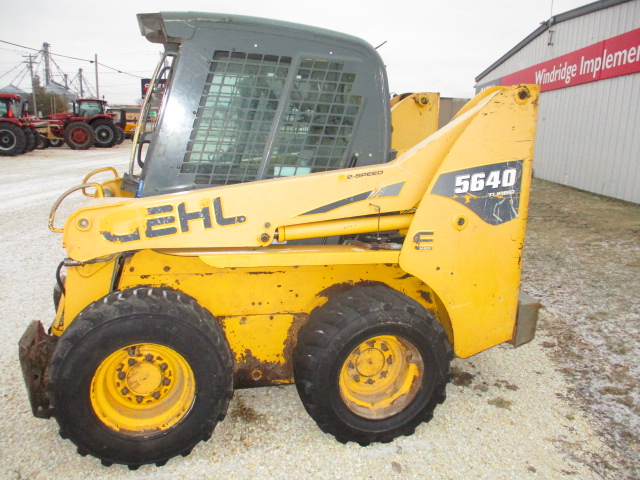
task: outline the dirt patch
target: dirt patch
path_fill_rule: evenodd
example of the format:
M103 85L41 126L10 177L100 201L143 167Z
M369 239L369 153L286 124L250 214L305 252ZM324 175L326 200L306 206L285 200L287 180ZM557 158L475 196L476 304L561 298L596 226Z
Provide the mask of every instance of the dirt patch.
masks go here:
M640 458L638 454L640 433L640 319L640 205L623 202L535 179L533 185L523 269L522 284L524 291L538 298L551 315L539 325L540 331L552 338L541 344L571 384L570 394L597 424L600 435L618 455L616 459L591 459L590 466L605 478L640 479Z
M487 401L487 403L494 406L498 408L509 409L513 404L514 403L501 397L497 397Z
M462 386L466 387L470 386L472 382L475 377L472 373L466 372L459 368L454 366L452 369L452 383L457 386Z
M255 424L259 423L264 420L264 416L255 411L254 409L247 405L241 397L240 397L233 402L229 415L230 418L235 419L248 424Z

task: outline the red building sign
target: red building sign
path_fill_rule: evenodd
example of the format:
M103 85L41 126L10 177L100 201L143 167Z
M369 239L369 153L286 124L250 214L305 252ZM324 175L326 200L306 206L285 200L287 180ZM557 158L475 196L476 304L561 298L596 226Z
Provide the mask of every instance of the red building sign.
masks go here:
M500 85L510 85L524 83L537 84L541 86L541 91L548 91L577 85L634 73L640 72L640 28L583 48L570 53L502 77Z

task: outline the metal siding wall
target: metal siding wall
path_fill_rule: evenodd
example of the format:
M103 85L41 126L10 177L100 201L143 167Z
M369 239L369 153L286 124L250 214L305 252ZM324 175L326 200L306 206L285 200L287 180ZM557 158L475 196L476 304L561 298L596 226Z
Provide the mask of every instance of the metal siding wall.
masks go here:
M600 194L633 202L640 204L640 73L544 93L541 98L535 151L534 172L537 177Z
M452 119L458 112L470 99L452 98L444 97L446 98L440 98L439 113L439 117L438 128L441 128L445 125L449 123Z
M535 176L544 179L600 194L640 204L640 73L547 92L541 94L534 166ZM548 46L548 31L542 34L509 59L478 81L479 84L551 59L640 27L640 0L636 0L553 25L553 45Z

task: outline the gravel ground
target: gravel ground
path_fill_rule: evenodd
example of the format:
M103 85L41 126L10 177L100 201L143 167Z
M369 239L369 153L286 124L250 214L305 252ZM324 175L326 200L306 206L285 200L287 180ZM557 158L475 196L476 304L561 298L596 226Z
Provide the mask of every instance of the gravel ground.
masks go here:
M614 452L614 456L598 454L587 461L589 466L606 478L640 478L640 335L640 206L537 180L534 185L523 271L523 285L528 292L541 300L548 313L540 327L551 339L541 344L570 384L568 395L595 421L598 433Z
M0 281L0 409L0 479L97 479L130 478L159 480L181 478L350 478L491 479L638 479L638 404L638 270L640 266L638 239L640 208L536 180L524 272L524 289L541 298L546 308L541 313L539 333L533 342L517 349L503 345L465 360L454 360L454 381L448 388L448 400L436 409L434 421L419 427L414 435L374 446L342 445L320 431L306 413L293 386L236 391L226 420L219 425L209 441L198 445L190 456L171 459L165 467L144 466L134 473L122 466L102 467L95 458L79 456L71 443L58 437L56 423L32 417L17 358L17 342L30 321L37 319L49 325L54 315L51 299L55 268L64 254L59 236L47 230L49 208L60 193L81 181L90 170L113 165L122 171L128 162L128 141L116 149L79 151L52 148L13 158L0 158L0 220L2 227ZM609 208L633 217L628 230L619 227ZM588 238L573 242L578 225L583 225Z

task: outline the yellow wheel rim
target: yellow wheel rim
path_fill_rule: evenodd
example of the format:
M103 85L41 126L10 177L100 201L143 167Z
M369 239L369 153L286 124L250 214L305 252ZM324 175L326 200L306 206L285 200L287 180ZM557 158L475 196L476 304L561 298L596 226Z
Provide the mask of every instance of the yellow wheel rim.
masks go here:
M157 344L135 344L116 351L107 357L98 367L92 379L90 393L91 404L96 415L108 428L134 436L146 435L168 429L180 422L190 410L195 397L196 386L193 373L187 361L176 350Z
M339 388L342 399L352 412L367 419L382 419L390 417L404 410L414 399L420 388L424 372L424 361L417 349L411 342L396 336L384 335L370 338L356 347L345 360L340 373Z

